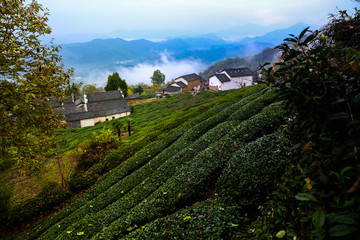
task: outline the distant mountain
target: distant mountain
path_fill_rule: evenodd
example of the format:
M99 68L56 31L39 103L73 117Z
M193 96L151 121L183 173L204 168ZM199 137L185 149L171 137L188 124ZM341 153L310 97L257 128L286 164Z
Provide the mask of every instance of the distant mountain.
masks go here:
M220 37L227 40L234 41L238 41L245 37L252 36L252 37L260 35L263 35L271 31L273 31L277 29L275 25L265 26L260 25L256 24L245 24L247 25L243 25L230 28L215 32L213 33Z
M84 43L64 44L60 52L67 67L75 67L75 77L83 77L87 75L90 70L102 70L115 71L119 66L126 67L131 67L141 63L152 63L161 61L161 56L165 53L171 58L177 60L182 60L191 58L196 59L208 65L225 58L249 55L256 53L267 47L273 46L267 43L251 43L247 44L230 42L225 41L214 35L206 35L204 36L195 38L176 38L160 42L152 42L144 39L129 41L120 38L108 39L96 39L92 41Z
M251 37L246 37L238 41L242 43L259 42L263 42L270 43L276 45L277 45L282 42L285 38L289 37L289 34L299 35L298 34L307 27L311 27L309 28L314 29L315 28L311 26L304 23L298 23L288 28L282 29L281 29L269 32L261 36Z
M289 28L269 32L261 36L257 36L252 38L248 37L243 38L237 41L227 41L215 34L207 34L196 37L173 38L165 41L155 42L143 39L129 41L120 38L98 39L83 43L64 44L60 53L66 66L75 68L75 77L86 77L90 71L115 71L120 67L133 67L141 63L161 63L161 57L165 54L171 59L176 60L195 59L208 66L226 58L233 58L254 55L269 47L273 47L281 43L290 33L298 34L309 25L303 23L299 23ZM245 27L244 34L247 31L253 33L265 30L261 27L257 25L253 25L254 29L251 31Z
M209 67L204 71L199 74L201 76L205 79L207 79L218 71L223 69L232 68L247 67L254 71L258 70L258 68L260 64L264 64L266 62L273 62L278 54L278 50L276 50L273 48L267 48L255 55L248 56L240 58L239 57L233 58L227 58Z

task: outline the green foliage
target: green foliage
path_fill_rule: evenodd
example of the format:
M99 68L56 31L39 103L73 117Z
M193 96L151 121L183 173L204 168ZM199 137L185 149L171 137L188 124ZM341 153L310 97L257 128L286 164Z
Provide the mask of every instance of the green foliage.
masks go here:
M0 68L1 79L0 84L0 110L1 114L0 123L0 151L3 159L10 159L14 162L34 170L39 167L39 156L44 156L51 146L49 139L54 135L60 123L61 119L47 102L49 98L59 98L63 96L65 88L69 82L72 71L65 71L61 62L61 58L58 54L59 47L42 43L39 39L52 31L47 24L48 18L48 11L35 1L25 6L25 0L17 1L0 1L0 8L0 39L1 43L0 48L1 55Z
M71 172L69 179L69 190L73 193L79 192L80 191L90 186L94 183L95 183L99 176L99 175L90 170L90 171L87 170L83 171L76 169Z
M301 151L292 163L286 176L269 202L262 217L255 226L255 234L254 239L267 239L270 235L274 236L279 229L285 231L288 239L294 236L304 239L352 239L357 238L359 231L359 191L357 187L359 180L359 155L358 150L360 146L359 106L360 87L359 44L360 14L357 9L354 16L350 16L344 11L340 11L339 15L333 15L331 22L321 30L310 33L305 29L298 37L292 36L286 39L287 42L278 47L282 52L281 58L275 69L270 68L266 71L268 83L277 90L291 112L291 126L293 133L292 140L297 143L293 149L303 146ZM284 211L290 207L291 211Z
M71 96L69 95L75 94L79 95L81 91L80 92L81 88L81 87L83 83L82 82L78 83L71 83L73 84L68 83L68 85L65 90L65 95L67 96Z
M138 85L138 87L134 88L133 93L140 93L140 94L145 90L140 86L142 85Z
M181 210L171 215L161 218L159 218L134 230L132 229L128 229L130 233L126 237L125 239L226 239L231 238L233 230L241 227L245 219L233 213L239 210L232 206L226 205L215 199L209 199L203 202L194 204L194 205Z
M95 83L94 85L90 84L85 84L87 85L84 85L81 91L81 93L85 94L88 93L104 92L105 90L101 87L97 87L97 86Z
M288 150L291 145L283 130L281 130L273 134L267 135L247 144L238 151L228 163L228 166L224 170L217 183L216 193L218 193L222 200L233 204L237 204L244 209L253 208L257 207L263 203L268 195L273 191L276 183L281 177L288 162L289 156Z
M106 90L104 91L109 91L121 89L124 95L124 97L126 97L128 93L128 87L126 81L120 78L119 74L116 72L112 73L114 74L108 76L108 80L106 85L104 89Z
M150 77L152 83L154 84L158 84L160 86L164 84L165 82L165 75L158 69L154 71L153 76Z
M13 194L12 189L7 185L3 184L1 188L0 189L0 223L6 223L8 218L11 211L11 204L10 200Z
M33 199L30 199L20 206L14 207L11 212L6 222L2 223L9 226L20 223L27 220L30 220L39 215L40 213L49 211L54 209L60 203L67 199L71 194L71 192L63 187L61 187L58 183L54 182L45 183L40 193L36 195Z
M85 147L85 151L78 157L77 164L76 168L72 172L70 176L69 183L69 189L74 193L85 188L89 186L95 182L99 176L98 172L95 167L95 169L90 169L92 166L102 160L107 154L110 148L118 147L119 141L117 137L115 137L111 129L105 129L105 127L99 132L94 134L94 138L88 142Z

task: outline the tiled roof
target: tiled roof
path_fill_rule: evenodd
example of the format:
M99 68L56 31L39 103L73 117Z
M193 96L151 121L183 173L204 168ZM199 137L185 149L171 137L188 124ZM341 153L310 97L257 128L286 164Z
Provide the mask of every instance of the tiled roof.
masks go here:
M110 115L112 115L125 112L129 112L131 111L129 107L127 105L124 99L116 99L108 101L103 101L88 103L87 105L88 111L77 112L77 113L66 114L66 120L69 121L73 121L85 119L89 119L98 117L102 117Z
M231 69L225 69L220 72L225 72L231 77L249 76L257 76L257 72L252 71L248 68L235 68Z
M192 81L197 80L202 78L198 75L194 73L186 75L185 75L178 78L176 79L182 78L189 82Z
M187 85L181 81L177 81L179 82L175 82L175 83L171 85L174 86L174 84L175 84L181 88L187 87Z
M135 99L139 99L140 98L140 94L137 92L138 93L133 93L132 95L125 97L125 100Z
M219 80L219 81L223 83L226 82L230 82L231 81L227 76L226 74L217 74L213 75L216 76Z
M124 99L119 91L108 91L110 92L92 93L87 95L88 102L86 105L88 111L85 111L83 105L76 107L72 101L68 101L64 103L66 121L76 121L80 120L106 116L126 112L130 112L131 110L127 105ZM83 98L83 95L80 96Z
M104 101L118 99L123 98L123 97L120 92L121 91L115 90L114 91L100 92L95 93L91 93L87 94L88 101L91 102Z
M175 92L180 90L180 87L177 87L169 85L170 86L168 86L164 89L164 93L165 91L168 92Z

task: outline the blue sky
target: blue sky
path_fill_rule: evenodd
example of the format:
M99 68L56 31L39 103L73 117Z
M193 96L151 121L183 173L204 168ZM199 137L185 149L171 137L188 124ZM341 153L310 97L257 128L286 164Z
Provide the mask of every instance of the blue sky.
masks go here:
M328 13L335 13L337 8L351 10L360 4L352 0L250 0L221 0L103 0L39 0L37 1L50 10L50 19L49 24L52 28L54 35L83 34L107 34L119 29L128 30L159 29L173 29L181 31L197 31L201 33L208 33L241 25L250 24L271 25L280 27L288 27L300 21L311 25L320 26L327 22Z

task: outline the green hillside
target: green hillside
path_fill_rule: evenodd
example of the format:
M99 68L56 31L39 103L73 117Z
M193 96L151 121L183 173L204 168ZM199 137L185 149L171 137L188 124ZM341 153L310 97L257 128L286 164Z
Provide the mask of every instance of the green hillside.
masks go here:
M209 103L185 106L182 115L176 114L177 124L162 134L155 129L147 130L148 134L157 133L160 139L142 147L134 148L137 153L121 160L124 147L114 151L106 157L107 161L115 161L120 163L80 198L58 213L37 223L34 227L23 235L28 239L78 239L103 238L107 239L124 237L145 236L152 238L165 238L179 236L223 236L237 231L246 220L244 213L234 215L232 211L239 211L241 207L231 202L240 195L248 196L244 206L250 210L248 214L252 214L253 208L264 201L267 194L275 184L277 175L284 167L287 160L285 151L289 146L285 131L285 115L282 102L276 102L274 92L263 86L259 85L254 87L223 93L209 93L199 94L197 98L186 95L175 97L162 101L140 106L135 111L133 118L139 129L147 126L140 124L147 116L158 116L171 112L173 107L182 105L188 101L205 101ZM228 169L242 159L247 162L257 156L242 157L246 148L263 148L265 144L267 149L266 158L277 163L277 167L270 167L257 176L259 189L263 194L252 194L253 189L246 193L237 192L237 183L225 190L221 182L230 182L238 179L226 179L232 176L228 171L233 171L236 177L237 171ZM158 129L165 130L164 126L171 123L163 119L157 122ZM138 137L135 135L125 140L135 145L144 140L130 141ZM245 184L253 185L250 177ZM167 227L168 218L174 223ZM222 221L215 221L218 217Z

